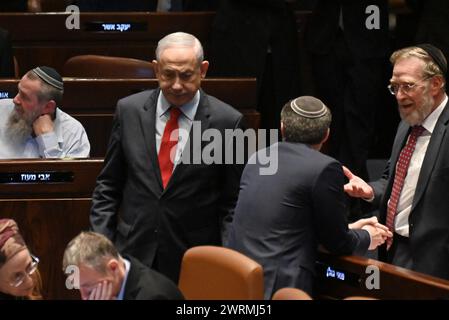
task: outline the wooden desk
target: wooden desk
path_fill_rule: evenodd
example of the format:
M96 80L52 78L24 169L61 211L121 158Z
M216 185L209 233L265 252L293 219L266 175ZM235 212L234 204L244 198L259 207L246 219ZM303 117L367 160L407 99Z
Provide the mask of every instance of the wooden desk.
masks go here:
M78 119L86 129L91 145L91 157L104 157L106 150L112 126L112 121L117 101L121 98L147 89L155 88L159 85L155 79L86 79L64 78L64 93L63 110ZM226 79L211 78L203 80L202 87L207 93L216 97L233 106L243 114L249 127L258 129L260 121L260 115L256 110L256 78L232 78ZM7 96L12 99L17 92L17 80L0 80L0 95Z
M328 299L341 299L350 296L366 296L381 299L449 299L449 281L409 270L371 259L354 256L347 256L339 257L324 253L320 253L319 260L320 270L315 281L316 287L314 296L317 298ZM374 268L378 268L379 272L379 289L368 289L365 283L374 284L371 277L374 275ZM340 278L344 273L344 280L338 279L340 274Z
M12 218L16 220L23 236L32 253L40 258L39 270L42 276L44 290L43 294L46 299L68 299L79 298L78 290L66 290L65 285L66 278L62 270L62 260L64 249L70 240L83 230L87 230L89 226L89 215L91 203L91 197L95 184L96 178L102 168L103 160L90 159L92 160L16 160L12 161L0 160L0 181L7 174L15 173L28 175L22 179L30 182L15 183L0 183L0 216L4 218ZM62 173L70 173L74 181L64 182L31 182L35 174Z

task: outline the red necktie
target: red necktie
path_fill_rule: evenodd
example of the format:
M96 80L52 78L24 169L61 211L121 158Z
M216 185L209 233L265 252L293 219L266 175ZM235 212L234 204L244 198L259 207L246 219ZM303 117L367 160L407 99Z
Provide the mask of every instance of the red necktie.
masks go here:
M181 113L180 109L176 107L170 107L170 117L166 124L161 142L160 148L158 156L159 166L160 170L164 189L165 189L167 185L173 171L175 155L176 155L176 148L178 140L178 119Z
M422 134L425 129L421 125L413 127L406 144L404 148L402 149L397 162L395 175L392 189L387 209L387 214L386 225L390 231L394 232L394 221L400 196L404 183L407 173L411 158L416 146L417 138ZM394 238L387 238L387 250L390 248Z

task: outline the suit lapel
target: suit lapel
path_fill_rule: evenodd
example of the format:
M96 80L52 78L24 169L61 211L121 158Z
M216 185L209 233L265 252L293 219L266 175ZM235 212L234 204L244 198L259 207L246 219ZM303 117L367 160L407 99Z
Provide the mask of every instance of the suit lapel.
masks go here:
M423 162L420 172L416 188L412 208L412 212L422 196L426 188L431 174L433 169L442 143L446 134L447 124L449 120L449 108L447 103L444 109L437 122L430 139L429 143Z
M157 184L152 183L152 187L159 193L161 192L162 188L162 181L160 173L155 138L156 116L156 112L157 98L160 90L154 90L144 105L140 119L141 119L141 123L145 144L148 148L148 152L150 159L150 164L152 168L152 173L155 179L150 179L150 181L157 181Z
M194 122L190 131L188 140L183 151L183 155L187 150L185 149L189 148L189 157L190 163L195 163L192 160L194 156L201 157L201 154L203 146L203 142L201 138L205 130L209 128L210 124L210 106L209 101L206 94L200 89L200 99L196 114L195 113ZM187 165L182 163L178 163L168 183L166 190L170 188L172 184L176 184L176 180L180 178L187 167ZM201 128L200 135L198 130L195 131L194 129L195 121L197 124L201 124ZM192 136L195 134L195 137Z

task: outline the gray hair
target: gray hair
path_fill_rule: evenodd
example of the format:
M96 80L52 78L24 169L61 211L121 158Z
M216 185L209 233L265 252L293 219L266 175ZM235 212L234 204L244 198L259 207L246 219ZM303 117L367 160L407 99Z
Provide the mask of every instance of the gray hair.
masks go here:
M321 117L310 118L302 116L293 110L291 106L291 100L285 104L281 112L281 120L284 126L284 140L288 142L301 143L312 145L321 143L325 137L331 122L332 118L330 110L325 105L326 112Z
M111 241L103 235L92 232L81 232L80 234L70 241L65 250L63 258L63 271L67 270L67 267L72 265L79 266L83 264L101 273L106 273L106 261L111 258L121 259L117 250Z
M63 94L63 90L58 89L50 85L45 82L31 70L24 75L29 79L32 80L36 80L40 81L41 85L41 89L37 94L38 99L42 104L42 102L46 102L51 100L55 100L56 106L61 106L62 104Z
M194 36L190 34L182 32L175 32L177 33L172 33L166 36L159 41L156 50L156 60L160 62L161 55L164 50L173 47L183 47L194 48L198 64L200 64L204 59L204 53L203 48L200 41Z
M410 46L412 47L407 47L396 51L390 56L390 61L393 65L399 60L406 58L416 57L424 62L423 75L424 78L430 78L434 76L439 76L443 79L444 85L443 90L446 82L445 80L445 76L443 72L440 68L434 61L432 57L423 49L419 47L415 46ZM444 61L445 59L444 55L443 57Z

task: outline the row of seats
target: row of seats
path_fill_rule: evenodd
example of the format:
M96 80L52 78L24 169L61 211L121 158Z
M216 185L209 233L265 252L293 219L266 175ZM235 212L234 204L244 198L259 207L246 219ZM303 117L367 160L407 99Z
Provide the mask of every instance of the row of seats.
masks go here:
M151 62L137 59L122 57L117 57L98 55L80 55L69 58L64 65L62 74L64 77L91 78L110 78L114 79L119 78L125 78L130 79L139 78L154 78L154 72Z
M264 286L263 269L261 265L248 257L238 252L228 248L212 246L198 246L187 250L182 261L179 283L179 287L187 300L263 300L264 292ZM280 288L272 297L273 300L313 300L306 292L296 288ZM373 299L367 297L354 296L345 298L350 300Z
M78 55L67 60L63 67L62 73L63 77L89 78L136 79L155 78L152 63L148 61L131 58L99 55ZM14 59L15 78L19 78L19 65L15 56Z

